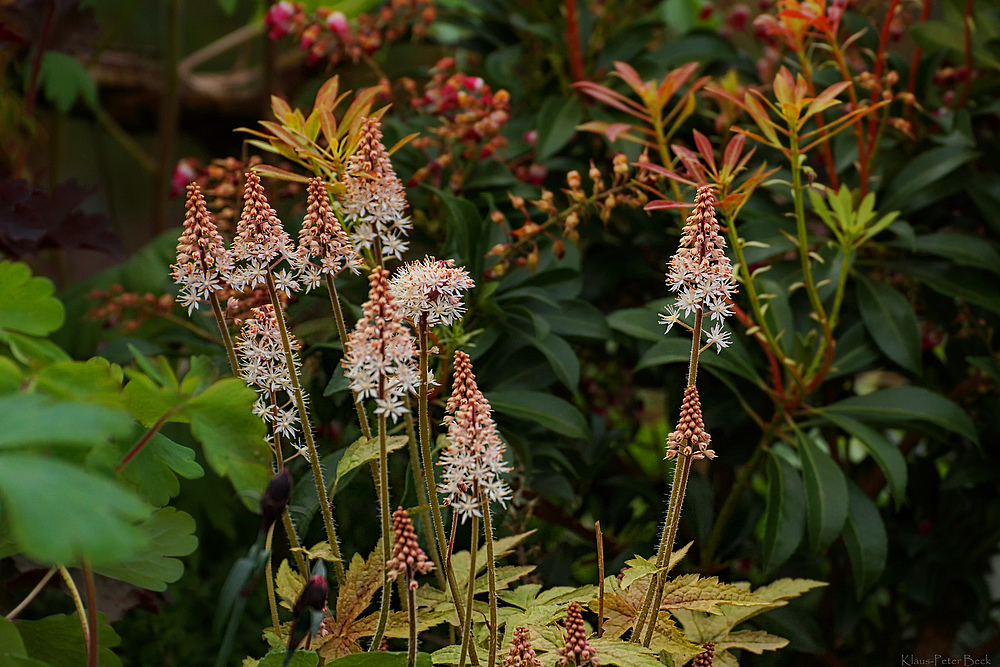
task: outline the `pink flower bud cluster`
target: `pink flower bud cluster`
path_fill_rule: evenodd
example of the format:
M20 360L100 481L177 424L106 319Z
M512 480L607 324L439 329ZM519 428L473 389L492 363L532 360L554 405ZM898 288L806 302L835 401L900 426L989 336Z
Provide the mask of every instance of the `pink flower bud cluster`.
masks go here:
M256 389L259 395L253 410L263 421L271 426L273 432L286 436L294 441L299 424L299 415L292 401L292 388L291 377L284 353L279 326L271 303L253 309L253 318L245 320L235 343L240 363L240 375L246 384ZM300 342L289 334L292 350L300 349ZM292 353L297 373L300 364L297 354ZM301 453L308 453L302 447Z
M284 270L275 275L278 289L287 293L298 290L298 285L293 278L298 271L300 264L296 250L289 235L284 229L275 211L268 202L258 173L248 172L244 192L244 206L233 242L232 253L235 264L229 282L237 289L252 289L266 281L267 274L282 260L287 260L292 267L291 271Z
M232 257L226 250L221 236L207 209L204 198L198 185L193 183L188 186L187 212L184 223L184 229L177 245L177 263L171 266L173 279L180 287L180 303L188 309L189 314L198 307L199 302L206 299L221 287L226 275L231 269Z
M393 513L392 520L395 540L392 555L386 565L388 578L394 580L399 574L403 574L411 589L416 589L418 585L416 579L416 574L426 574L433 570L434 563L428 559L425 553L419 545L412 521L404 508L400 507Z
M529 632L526 627L517 627L511 640L509 652L508 656L503 660L503 667L540 667L541 663L536 654L531 644Z
M483 492L488 500L505 504L512 492L500 476L510 470L503 459L505 449L491 415L491 406L477 386L469 356L461 351L456 351L454 361L454 379L453 390L446 407L444 423L448 428L448 447L438 462L445 469L437 491L447 496L445 502L453 507L463 522L470 516L482 516L478 493Z
M680 416L675 430L668 435L667 440L666 459L672 459L681 454L699 459L707 458L714 459L716 454L709 446L711 442L711 436L705 429L703 420L699 394L695 385L688 385L685 390Z
M298 258L301 264L301 278L307 292L320 285L324 275L334 277L348 267L356 273L362 262L333 212L323 181L317 178L313 178L309 181L307 210L299 235Z
M582 616L581 610L578 603L574 601L569 603L564 624L567 636L564 647L558 648L559 657L558 663L565 666L572 665L579 667L586 664L597 666L599 662L596 656L596 652L589 643Z
M346 190L341 202L354 236L353 240L356 251L373 247L376 241L380 244L383 256L401 259L408 246L404 238L412 226L411 221L403 213L407 205L404 189L392 166L388 153L381 141L382 135L379 119L367 118L362 123L361 140L357 150L349 159L347 172L343 180Z
M371 273L369 299L363 306L363 316L356 324L355 331L350 334L342 364L351 387L361 399L376 398L376 414L389 416L395 421L407 412L404 402L405 393L416 393L419 383L419 374L415 365L415 349L411 334L403 324L398 304L389 289L388 272L377 266Z
M404 317L414 322L423 319L427 325L445 324L449 325L461 317L465 309L462 300L463 293L475 285L464 268L455 268L453 259L439 260L429 256L423 260L407 263L397 271L390 284L390 289L398 302Z
M667 313L661 316L661 323L667 325L667 332L675 324L693 313L704 313L717 323L711 332L706 332L708 345L715 344L719 351L730 344L729 333L722 328L721 321L731 313L731 298L737 290L729 260L724 251L725 242L719 233L720 228L715 216L713 188L705 186L698 189L694 209L683 230L679 249L670 259L665 281L671 292L679 293L675 303L667 308Z

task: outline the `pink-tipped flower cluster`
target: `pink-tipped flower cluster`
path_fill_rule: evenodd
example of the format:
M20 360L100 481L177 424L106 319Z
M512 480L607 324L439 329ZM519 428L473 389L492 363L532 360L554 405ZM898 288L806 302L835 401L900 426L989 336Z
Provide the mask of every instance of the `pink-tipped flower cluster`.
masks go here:
M394 543L392 555L386 565L388 578L394 580L399 574L403 574L410 588L417 589L416 574L426 574L433 570L434 563L428 559L425 553L419 545L410 517L405 509L399 507L392 515L394 538Z
M171 266L173 279L180 287L180 302L190 313L197 308L200 301L208 299L210 295L221 288L221 283L231 269L232 258L224 246L223 240L207 209L204 198L198 185L192 182L188 187L187 212L184 223L184 228L177 247L177 263Z
M397 271L390 284L390 289L398 302L403 316L415 323L422 320L427 325L445 324L449 325L461 317L465 309L462 299L464 292L474 287L474 283L464 268L454 266L454 260L439 260L429 256L423 260L407 263Z
M275 274L275 282L278 289L288 294L299 289L295 279L300 264L296 250L289 235L284 229L275 211L268 202L258 173L248 172L244 192L244 207L238 225L232 248L233 259L236 264L229 282L237 289L252 289L266 281L267 274L282 260L287 260L292 271L283 269Z
M291 377L286 361L279 326L271 303L253 309L254 318L245 320L235 343L240 363L240 375L246 384L256 389L259 395L253 410L266 423L270 425L273 431L294 440L299 424L299 415L292 402L292 386ZM291 347L294 351L300 349L300 342L289 334ZM292 353L297 373L300 364L297 355Z
M298 257L301 267L301 279L307 291L319 286L325 276L335 277L347 267L356 273L362 262L335 215L322 180L317 178L311 178L308 187L307 211L303 221L299 236Z
M569 603L564 624L566 635L565 645L557 649L559 656L558 663L565 666L572 665L579 667L588 664L596 667L599 663L595 651L591 646L588 640L579 604L574 601Z
M347 172L342 180L346 190L341 202L353 232L355 249L359 252L373 247L377 241L384 256L401 259L408 246L404 239L413 223L403 214L407 204L404 189L392 166L387 150L381 141L382 136L380 122L377 118L366 118L362 125L360 143L355 153L349 158Z
M711 332L707 332L707 345L715 344L718 351L730 344L729 332L723 329L721 321L731 313L731 298L737 290L729 260L725 253L725 242L719 233L720 228L715 216L715 194L711 187L700 187L697 193L694 210L688 218L682 233L679 250L669 260L666 283L671 291L678 294L675 303L667 307L667 313L661 316L661 323L667 325L667 331L693 313L706 314L716 323Z
M407 412L404 402L405 393L416 393L419 383L419 374L415 366L415 347L410 332L402 323L402 315L388 284L388 272L377 266L371 273L369 299L363 306L363 316L356 324L355 331L350 334L343 361L345 375L359 398L376 398L376 414L389 416L395 421Z
M500 476L511 469L504 462L504 446L491 415L491 406L477 386L469 355L456 350L454 362L454 381L452 394L447 404L444 423L448 428L448 447L438 462L445 469L437 491L447 496L445 502L453 507L463 522L470 516L482 516L478 494L482 491L488 500L505 504L512 492Z
M709 447L711 440L711 436L705 429L703 420L699 394L695 385L688 385L685 390L680 416L675 430L668 435L667 442L666 459L672 459L681 454L698 459L708 458L713 460L717 454Z

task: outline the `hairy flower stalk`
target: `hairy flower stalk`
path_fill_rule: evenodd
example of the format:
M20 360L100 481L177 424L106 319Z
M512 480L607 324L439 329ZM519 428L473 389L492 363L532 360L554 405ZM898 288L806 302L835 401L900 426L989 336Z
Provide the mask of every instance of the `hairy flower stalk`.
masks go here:
M414 667L416 663L417 643L416 590L418 586L416 579L416 574L426 574L434 568L433 562L428 560L425 553L420 547L413 529L412 521L404 509L400 506L393 514L394 545L392 557L386 564L388 578L394 580L401 574L405 575L406 587L409 637L408 650L408 666Z
M377 265L369 276L370 286L369 299L363 306L363 316L356 324L355 330L348 339L342 363L351 387L361 399L375 398L380 449L378 482L382 520L384 562L389 562L392 539L389 509L387 459L387 418L391 417L395 422L407 412L404 398L407 393L415 393L419 382L414 362L415 350L410 332L402 323L402 315L388 284L388 272ZM383 593L378 626L371 647L377 647L383 635L388 617L391 588L387 577L383 584Z
M448 427L449 448L441 455L440 463L444 470L438 491L446 496L446 501L463 523L468 516L472 518L472 555L467 606L469 613L464 620L463 639L471 633L471 613L475 582L475 551L478 541L478 517L484 518L491 614L490 633L490 667L495 665L497 649L496 584L489 502L494 501L504 505L512 492L499 475L510 471L503 458L505 448L500 438L491 415L491 406L477 386L469 356L460 350L455 352L453 390L446 407L445 423Z
M722 322L731 312L731 299L736 289L729 260L725 254L725 242L719 233L720 228L715 216L715 194L711 187L700 187L697 192L694 210L685 223L678 251L669 260L666 282L670 290L678 294L676 301L661 318L668 330L677 323L693 333L687 385L676 430L668 436L666 459L676 459L673 483L656 560L657 569L666 567L674 545L692 460L715 457L714 451L708 448L711 440L704 427L696 384L699 355L714 344L719 352L730 344L729 332L723 329ZM653 635L666 581L666 572L660 571L651 582L630 640L649 646ZM702 332L705 315L717 323L710 332ZM694 314L693 327L683 320ZM703 333L707 336L705 344L701 343Z
M326 488L298 374L292 339L286 324L278 292L283 291L287 294L299 288L294 278L301 264L290 237L284 230L273 208L269 205L258 175L251 172L246 174L243 209L233 244L234 266L230 283L238 289L253 289L262 284L266 285L270 298L278 336L288 373L287 380L291 396L296 408L317 491L319 505L331 551L336 558L334 566L338 584L343 585L345 578L338 539ZM285 260L292 270L273 271Z
M327 286L341 342L346 345L347 333L345 321L334 278L347 268L356 273L362 262L332 209L323 181L318 178L311 178L308 187L307 211L300 231L298 253L302 266L302 277L307 293L324 281ZM367 438L371 438L370 426L357 392L351 390L363 435Z
M231 270L232 258L224 246L223 240L208 210L202 192L196 182L187 186L186 213L183 230L177 246L177 263L171 266L172 276L176 284L180 285L179 299L182 305L187 306L189 315L196 309L201 301L207 299L211 304L234 375L240 372L228 326L217 293Z
M404 238L412 227L411 221L403 213L407 205L404 188L393 168L387 151L381 140L381 122L376 118L367 118L362 122L360 144L355 152L348 160L347 172L342 180L346 190L340 200L352 230L354 247L359 254L364 250L372 250L376 265L381 265L384 257L394 257L401 260L408 245Z

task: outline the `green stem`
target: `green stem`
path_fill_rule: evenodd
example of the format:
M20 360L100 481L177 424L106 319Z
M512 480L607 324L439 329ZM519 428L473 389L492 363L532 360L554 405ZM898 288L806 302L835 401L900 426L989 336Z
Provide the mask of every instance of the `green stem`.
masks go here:
M468 612L463 623L462 636L462 647L460 656L459 667L465 667L467 653L472 647L472 613L474 602L476 571L476 563L478 543L478 535L479 529L477 516L473 515L471 521L470 567L469 572L468 592L466 608Z
M416 610L417 606L416 597L416 589L407 583L407 604L409 637L408 646L408 667L415 667L416 663L418 643L417 622L417 615Z
M239 377L239 364L232 339L217 294L213 291L210 295L210 301L219 327L223 342L225 348L230 362L233 375Z
M65 566L60 564L56 566L62 578L68 589L80 622L83 639L85 646L89 652L90 631L85 608L82 598L76 585Z
M87 645L87 659L88 667L98 667L98 631L97 598L93 572L88 559L82 557L81 562L87 598L87 603L89 638Z
M421 523L426 543L431 546L430 554L435 566L434 571L439 587L443 592L446 588L447 583L438 550L433 547L435 540L433 521L430 515L430 509L421 464L419 446L414 423L410 398L407 393L405 400L407 409L404 416L408 439L408 445L415 486L420 506L426 509L421 518Z
M338 294L333 277L327 273L326 279L332 307L335 317L340 338L344 352L346 355L348 338L345 321L340 303ZM352 389L351 391L362 432L366 439L371 439L372 436L368 420L361 401L358 397L356 392Z
M343 586L345 577L339 544L319 458L305 404L292 352L290 338L285 321L281 303L276 290L272 273L268 270L266 283L273 307L276 320L278 324L286 363L288 367L293 396L300 419L303 434L309 454L310 464L313 472L320 508L332 554L335 558L334 567L339 586Z
M57 572L57 567L52 567L25 598L12 610L3 617L7 620L12 622L31 602L44 588L46 585Z
M391 551L393 543L393 533L390 521L388 493L387 448L386 415L381 413L378 417L378 433L380 449L379 461L380 477L380 486L384 491L380 496L380 501L382 521L382 542L383 564L387 564L391 557ZM377 650L383 636L388 618L391 594L391 583L388 577L383 573L382 597L378 625L370 647L369 651ZM380 381L379 395L384 397L384 376Z
M489 628L489 656L488 667L495 667L498 647L498 629L495 560L490 503L484 491L479 491L479 499L483 514L484 530L484 537L487 553L487 559L489 590L490 621ZM473 579L475 568L473 564Z
M431 438L428 408L428 392L427 377L428 367L427 326L425 317L418 322L419 342L419 369L420 379L419 408L421 451L423 461L424 477L430 503L432 518L437 539L433 548L438 550L440 562L444 563L449 586L459 623L464 626L466 619L461 600L458 584L450 564L450 553L447 560L444 553L444 546L446 542L431 455ZM478 663L475 647L470 647L473 665Z
M268 557L266 563L266 570L265 574L268 599L273 626L278 639L283 641L280 627L280 623L277 611L272 568L271 550L274 527L272 523L268 530L265 541L265 549L268 553Z
M656 566L659 570L667 565L675 540L688 478L690 473L692 457L682 453L678 454L666 517L657 554ZM641 638L645 646L649 645L656 622L666 580L666 572L658 572L647 590L636 626L629 641L638 644ZM700 307L696 312L695 322L692 332L693 337L689 363L688 386L696 385L704 311ZM645 638L641 634L645 626Z
M308 578L309 571L308 566L302 553L299 549L301 549L301 545L296 533L295 527L291 520L290 513L286 507L282 516L283 523L290 545L293 554L296 560L296 565L299 573Z

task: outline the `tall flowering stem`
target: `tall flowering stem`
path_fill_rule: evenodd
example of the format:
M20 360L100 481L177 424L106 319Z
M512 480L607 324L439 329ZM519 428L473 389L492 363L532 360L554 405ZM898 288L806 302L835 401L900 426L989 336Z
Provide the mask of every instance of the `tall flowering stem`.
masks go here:
M302 262L274 210L269 204L257 173L246 173L243 209L233 244L233 267L230 282L237 289L254 288L262 283L266 286L271 302L277 336L288 373L288 388L297 412L315 482L320 509L331 550L336 559L334 566L338 583L343 585L345 578L336 530L302 389L299 381L292 337L288 330L281 305L279 291L288 293L300 287L294 277L302 267ZM275 270L282 262L287 262L291 269Z
M300 231L298 254L304 265L302 277L307 292L325 281L330 298L341 342L346 346L347 336L346 326L334 279L346 268L356 273L362 262L348 236L340 224L331 206L323 181L318 178L311 178L308 187L307 211ZM351 391L363 436L371 438L370 426L362 404L356 392Z
M404 574L407 599L408 625L409 629L408 660L409 667L414 667L416 663L417 643L416 590L418 586L416 574L426 574L434 568L433 562L429 561L420 547L413 529L412 521L404 509L400 506L393 514L394 545L392 557L387 563L387 574L390 579L396 579L399 574Z
M228 327L217 293L222 286L222 282L231 269L232 258L224 246L223 240L208 210L202 192L196 182L187 186L186 214L183 231L177 246L177 263L171 267L174 280L180 287L180 302L188 307L189 313L198 307L200 301L206 299L210 302L217 321L233 374L239 375L239 366Z
M424 485L431 509L431 518L437 538L435 548L438 563L445 563L445 535L436 486L431 450L432 437L429 412L429 394L428 332L431 325L441 324L450 325L464 313L462 294L475 285L464 269L454 267L453 260L439 260L426 256L423 261L408 263L393 278L391 288L399 303L405 317L413 322L418 333L419 367L419 425ZM464 623L458 586L450 566L445 566L445 572L460 621Z
M369 278L370 284L369 299L363 306L363 316L357 323L347 342L343 363L345 375L361 399L375 398L380 449L378 481L382 520L384 562L389 562L392 537L390 522L388 488L386 419L390 416L395 422L406 413L405 395L416 391L418 376L413 364L415 352L411 335L402 322L403 317L398 304L389 288L388 272L381 267L375 267ZM387 577L384 582L379 622L371 647L377 647L383 635L388 616L391 588Z
M729 260L725 253L725 240L719 235L720 227L715 216L715 193L711 187L699 187L694 210L685 225L678 250L669 261L666 282L670 290L678 294L676 301L661 318L668 331L676 324L689 329L693 336L687 383L680 416L675 431L668 436L666 459L676 459L673 483L656 560L657 570L666 567L675 541L688 479L693 459L715 458L715 452L707 447L712 440L704 428L696 382L700 354L713 345L720 351L731 343L729 332L723 328L722 322L732 311L731 299L736 289ZM631 640L650 646L666 581L666 572L661 571L656 574L647 591ZM709 332L704 332L705 316L717 322ZM694 324L689 326L685 320L693 314ZM702 345L703 333L707 341Z
M475 575L479 533L478 516L473 515L471 523L470 566L465 609L468 611L462 623L461 648L459 667L465 667L467 657L471 648L474 652L472 637L472 612L474 603L475 587Z
M491 415L491 406L477 386L469 356L460 350L455 352L453 390L446 407L445 423L448 427L449 448L442 454L440 463L444 467L443 480L438 490L447 496L446 501L462 521L472 517L472 550L467 615L464 622L463 637L467 637L471 629L471 619L476 570L475 556L478 540L478 519L481 515L484 520L491 608L490 639L490 667L495 665L497 649L496 589L492 531L489 502L496 501L504 505L512 492L499 475L510 471L503 460L504 448Z

